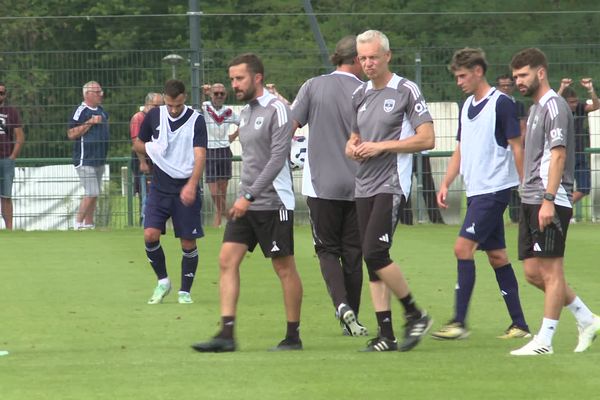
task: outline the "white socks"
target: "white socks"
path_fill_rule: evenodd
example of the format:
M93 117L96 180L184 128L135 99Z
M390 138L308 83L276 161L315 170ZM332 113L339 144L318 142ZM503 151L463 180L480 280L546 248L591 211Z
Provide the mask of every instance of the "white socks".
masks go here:
M576 319L577 323L580 327L584 328L590 325L594 320L594 315L591 311L583 302L577 295L573 302L566 306L572 313Z
M542 325L538 333L537 338L539 342L546 346L551 346L553 337L556 331L559 320L544 318L543 319Z

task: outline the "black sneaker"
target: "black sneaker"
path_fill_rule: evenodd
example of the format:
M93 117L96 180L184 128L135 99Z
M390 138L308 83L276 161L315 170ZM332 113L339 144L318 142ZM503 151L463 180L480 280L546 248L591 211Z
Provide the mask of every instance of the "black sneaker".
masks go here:
M277 346L270 349L268 350L273 351L283 351L298 350L302 350L303 348L302 341L299 339L294 339L286 338L280 342Z
M367 342L367 347L360 351L365 352L375 352L392 351L396 351L398 348L397 341L386 338L386 337L379 336L371 339Z
M234 339L228 339L217 337L213 337L210 341L193 344L191 347L195 350L199 352L211 352L215 353L226 352L232 352L236 350L236 344Z
M405 326L405 335L404 340L400 346L400 351L408 351L412 349L420 342L421 338L427 334L433 323L433 319L427 315L426 311L421 311L421 318L408 319Z
M366 328L359 323L353 310L347 305L343 305L340 310L339 315L340 322L343 323L344 329L344 334L348 333L350 337L351 336L368 336L368 332Z

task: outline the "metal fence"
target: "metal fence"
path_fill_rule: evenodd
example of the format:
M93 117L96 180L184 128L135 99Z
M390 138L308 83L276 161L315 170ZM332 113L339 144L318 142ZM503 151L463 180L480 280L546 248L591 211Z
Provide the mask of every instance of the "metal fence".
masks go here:
M132 190L129 160L131 150L128 127L130 118L139 108L146 93L150 91L160 91L165 80L174 76L190 83L192 51L184 46L160 48L160 41L154 49L92 50L55 49L51 51L28 50L8 51L6 45L0 46L0 81L5 83L9 91L8 103L19 108L21 112L26 136L26 142L17 164L19 168L43 167L68 164L72 143L66 138L67 122L73 110L81 101L81 85L90 80L100 81L105 92L104 107L110 115L111 138L108 167L109 176L98 212L100 225L115 228L139 224L139 203ZM265 59L266 80L277 84L280 92L291 101L303 82L310 77L327 71L320 61L318 48L313 43L282 48L263 48L259 45L241 48L233 42L223 45L223 41L213 41L210 31L203 36L201 71L202 83L227 82L226 63L235 55L245 51L255 51ZM463 98L446 67L453 53L460 45L393 47L392 69L401 75L419 82L428 102L461 102ZM541 48L546 52L550 61L550 81L556 89L561 78L568 76L577 80L584 76L596 77L600 82L600 44L541 44ZM507 65L511 55L520 48L540 43L530 43L498 45L496 40L488 40L493 44L462 42L464 44L481 45L486 52L490 65L487 75L490 81L500 74L509 72ZM577 214L581 220L594 221L595 200L589 195L578 205ZM19 219L35 218L31 215L25 215L18 205L25 200L17 196L15 200L15 224L19 227ZM213 202L205 189L204 213L206 222L211 220ZM53 197L52 185L42 185L47 193L24 191L25 196ZM182 62L176 66L163 61L169 54L180 54ZM445 130L438 142L453 142L454 132ZM229 200L233 199L237 185L235 176L229 186ZM592 130L591 143L600 143L600 130ZM14 185L40 185L39 181L21 180ZM306 223L305 211L301 208L297 220ZM340 26L347 26L349 31L358 30L354 25L340 22ZM587 95L582 88L575 87L582 100ZM528 100L516 93L516 98L528 104ZM42 208L34 212L40 215L49 211ZM422 208L424 203L420 199L413 204ZM434 178L438 182L443 171L438 171ZM65 212L73 213L72 205L68 205ZM427 221L426 214L419 218ZM434 153L435 157L446 153ZM180 43L188 42L184 37ZM600 124L590 122L594 127ZM234 100L230 93L230 103ZM296 182L299 173L295 172ZM126 29L125 23L119 25Z

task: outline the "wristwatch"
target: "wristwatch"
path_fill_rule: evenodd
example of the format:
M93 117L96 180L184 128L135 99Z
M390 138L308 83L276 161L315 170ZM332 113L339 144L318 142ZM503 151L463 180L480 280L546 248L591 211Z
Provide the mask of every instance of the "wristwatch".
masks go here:
M254 196L249 193L245 192L243 196L246 200L250 202L254 202L255 200Z
M553 202L555 199L555 195L547 192L543 194L543 199L546 200Z

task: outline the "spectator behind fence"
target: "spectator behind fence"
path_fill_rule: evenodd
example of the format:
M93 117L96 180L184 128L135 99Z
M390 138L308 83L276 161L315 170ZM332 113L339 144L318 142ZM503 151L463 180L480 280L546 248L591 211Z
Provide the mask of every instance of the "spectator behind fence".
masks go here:
M319 260L321 272L341 325L345 334L355 336L367 336L367 330L357 319L360 305L363 279L361 246L354 199L355 179L358 164L344 155L345 144L349 138L352 120L352 94L363 82L358 78L362 70L357 58L356 36L346 36L338 42L334 53L330 59L337 68L334 72L309 79L301 87L292 105L294 128L309 124L308 150L303 172L302 194L306 196L312 228L314 248Z
M102 177L107 155L109 135L108 115L101 105L104 93L100 84L95 81L90 81L83 86L83 102L75 110L69 122L67 134L69 139L74 141L73 148L73 162L84 190L84 194L74 221L74 229L94 229L94 214L101 189Z
M137 153L132 147L132 163L132 172L134 179L134 193L139 193L140 207L140 212L143 216L143 201L142 194L147 194L147 190L143 190L141 186L143 183L145 188L147 189L147 182L142 182L142 174L146 175L150 174L150 161L145 154ZM154 108L163 105L163 99L162 94L151 92L146 95L144 107L132 116L129 127L130 131L130 136L133 147L143 121L147 113Z
M592 78L582 78L579 83L585 88L589 95L591 100L591 104L579 101L576 91L571 86L572 82L572 78L563 78L558 92L567 102L570 108L574 118L575 132L575 189L573 193L573 203L576 203L590 193L591 185L591 175L589 157L583 150L590 145L589 130L587 123L587 114L600 108L600 101L593 88Z
M20 114L17 108L6 104L6 100L8 92L5 84L0 81L0 208L6 229L12 230L13 226L13 217L12 186L14 178L15 166L15 161L24 142L24 132L22 127Z
M210 100L202 103L202 110L207 126L208 138L206 168L205 179L208 185L215 208L213 226L219 227L223 216L226 216L226 202L228 181L232 178L232 153L229 145L238 135L238 130L230 134L231 125L239 125L239 117L231 108L224 105L227 94L225 86L221 83L214 83L208 92Z
M134 148L137 153L147 154L152 161L153 167L152 181L146 204L144 215L144 239L147 258L156 275L158 282L147 304L160 304L171 289L164 252L160 242L161 234L165 234L167 220L171 218L175 236L179 238L182 250L181 267L181 284L178 295L178 304L189 304L193 303L190 293L198 265L198 253L196 240L204 236L201 221L201 189L199 185L205 164L207 136L205 122L203 116L185 105L187 95L183 81L172 79L165 83L163 98L166 105L151 109L142 123L138 136L134 143Z
M527 115L526 109L524 103L515 99L513 95L515 87L513 78L508 74L504 74L496 77L496 88L500 91L513 99L517 109L517 116L519 120L519 127L522 138L525 134ZM512 188L509 204L509 217L512 222L518 222L519 216L520 199L517 187Z
M423 188L422 193L425 203L430 221L435 224L444 224L443 218L437 204L435 184L433 177L430 159L428 151L421 151L422 183ZM408 195L406 203L402 205L400 216L400 223L407 225L413 225L414 221L412 207L411 195ZM416 155L413 156L412 174L417 178L419 157Z

